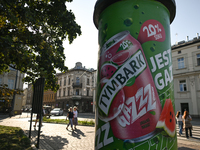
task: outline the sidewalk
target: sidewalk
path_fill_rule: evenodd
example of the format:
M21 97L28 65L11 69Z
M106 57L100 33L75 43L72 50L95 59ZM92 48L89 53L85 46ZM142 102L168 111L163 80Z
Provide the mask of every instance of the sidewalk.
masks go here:
M41 130L40 139L39 149L48 150L56 150L60 149L75 150L93 150L94 148L94 127L86 126L77 126L77 130L74 131L74 132L66 130L66 125L60 124L47 123L43 123L43 126ZM0 118L0 125L11 126L18 127L22 128L22 129L28 137L30 124L31 123L26 120L22 119L9 118L3 119ZM35 131L33 127L32 129L31 134L32 145L33 145L37 144L38 126Z
M94 150L95 128L96 127L82 126L77 126L78 129L74 132L66 130L66 125L60 124L47 123L43 123L42 132L40 135L40 145L39 150L43 149L44 150L56 150L60 149L75 150ZM17 116L10 118L5 118L3 119L1 115L0 117L0 125L13 126L14 126L22 128L25 133L28 136L30 124L31 123L26 120L28 119L20 118ZM193 138L187 139L184 137L179 137L178 135L178 150L200 150L200 138ZM36 144L38 132L37 129L32 128L31 135L32 145ZM200 119L194 119L192 124L198 125L198 130L196 134L200 137ZM82 115L86 117L86 114Z

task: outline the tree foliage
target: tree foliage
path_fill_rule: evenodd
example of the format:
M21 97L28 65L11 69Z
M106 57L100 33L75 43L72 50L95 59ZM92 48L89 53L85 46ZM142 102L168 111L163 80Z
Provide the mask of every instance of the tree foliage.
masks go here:
M68 69L64 64L65 57L64 53L63 40L68 39L70 45L76 37L81 34L80 26L75 22L75 16L71 10L67 10L66 6L67 2L72 2L72 0L0 0L0 74L9 71L9 66L22 72L27 74L24 80L25 82L34 83L37 78L42 77L46 78L46 89L51 89L55 91L58 89L57 81L56 76L56 69L57 69L63 72Z
M9 90L8 85L4 84L5 85L1 84L0 85L0 100L4 100L7 102L3 104L5 104L10 105L13 98L13 95L18 94L22 94L23 92L23 90L15 89L10 89Z

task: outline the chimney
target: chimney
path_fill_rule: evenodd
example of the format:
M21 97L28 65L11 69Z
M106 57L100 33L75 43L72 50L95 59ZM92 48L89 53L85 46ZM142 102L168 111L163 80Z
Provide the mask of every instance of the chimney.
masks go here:
M186 36L186 42L190 41L189 40L189 36Z
M197 37L198 40L199 38L199 33L196 33Z

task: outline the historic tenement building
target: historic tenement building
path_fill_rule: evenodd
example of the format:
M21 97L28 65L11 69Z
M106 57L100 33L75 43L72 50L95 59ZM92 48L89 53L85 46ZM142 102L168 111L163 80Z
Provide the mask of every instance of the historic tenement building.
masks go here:
M65 73L61 73L57 74L58 82L60 86L59 90L57 91L56 106L54 107L58 107L63 109L66 110L70 107L77 106L79 112L94 112L94 103L96 79L96 70L92 69L87 69L84 67L82 67L82 63L78 62L77 62L74 68Z
M172 55L173 69L174 85L175 103L175 107L176 111L180 110L183 113L184 110L188 110L191 115L193 116L200 117L200 39L197 33L197 37L196 37L192 40L182 41L177 44L172 46Z
M46 106L51 106L51 108L54 108L55 107L56 93L54 91L48 90L49 91L44 91L43 100L43 105Z
M23 84L22 79L24 78L24 74L20 73L20 71L13 69L10 66L10 72L5 73L1 74L0 75L0 84L7 84L9 89L16 89L23 90ZM10 101L12 101L14 99L14 113L17 114L21 113L22 103L23 98L23 94L16 94L14 98L13 97L10 97ZM9 104L8 102L3 99L1 99L0 102L0 112L2 112L6 110L8 110Z

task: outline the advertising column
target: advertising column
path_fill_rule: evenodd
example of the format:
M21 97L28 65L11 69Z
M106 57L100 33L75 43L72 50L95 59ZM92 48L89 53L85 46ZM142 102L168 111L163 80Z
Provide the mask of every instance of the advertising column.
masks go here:
M174 0L97 0L94 12L94 23L99 32L98 43L99 41L99 48L97 80L96 107L95 145L95 149L110 150L131 150L154 149L159 150L168 149L177 150L176 124L175 119L174 93L172 67L170 35L170 24L173 20L175 16L176 6Z

